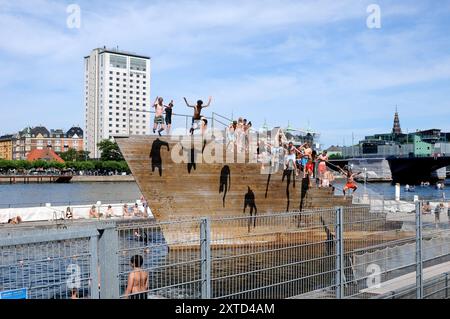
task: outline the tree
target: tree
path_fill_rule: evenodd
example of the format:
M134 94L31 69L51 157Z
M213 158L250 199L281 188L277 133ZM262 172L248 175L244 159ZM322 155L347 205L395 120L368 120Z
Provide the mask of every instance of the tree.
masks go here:
M101 153L101 158L99 158L103 161L120 161L124 160L123 156L116 142L113 142L107 139L105 139L98 143L97 146L98 146Z
M76 160L79 161L86 161L90 158L89 157L90 152L89 151L79 150L77 153Z
M76 161L77 159L77 151L75 149L71 148L70 148L65 152L63 152L59 154L61 158L65 161Z

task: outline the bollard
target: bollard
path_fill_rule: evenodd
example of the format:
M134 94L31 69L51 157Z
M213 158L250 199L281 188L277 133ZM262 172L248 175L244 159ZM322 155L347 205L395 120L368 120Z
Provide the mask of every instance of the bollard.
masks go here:
M400 184L398 183L396 183L395 188L395 199L396 201L400 201Z

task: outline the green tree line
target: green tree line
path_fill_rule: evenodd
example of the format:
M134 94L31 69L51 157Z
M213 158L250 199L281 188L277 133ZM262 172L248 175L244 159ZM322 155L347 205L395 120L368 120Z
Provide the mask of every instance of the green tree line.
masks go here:
M129 167L125 161L116 142L113 142L109 140L104 140L97 144L102 155L99 160L89 160L89 152L85 151L78 151L72 148L65 152L61 152L57 154L66 162L62 163L55 161L50 161L38 160L34 161L20 160L6 160L0 159L0 170L3 171L11 169L21 170L40 169L58 169L56 170L72 169L78 171L99 170L125 172L130 173Z
M56 170L72 169L77 171L96 170L116 171L121 172L125 172L129 173L130 171L126 162L124 161L90 161L92 160L84 161L70 161L63 163L58 162L54 161L48 161L38 160L34 161L20 160L6 160L0 159L0 170L4 170L3 171L11 169L21 170L40 169L58 169Z

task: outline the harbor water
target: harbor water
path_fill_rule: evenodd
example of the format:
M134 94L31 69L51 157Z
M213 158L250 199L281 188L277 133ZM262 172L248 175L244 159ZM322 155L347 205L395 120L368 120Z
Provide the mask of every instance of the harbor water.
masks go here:
M53 206L69 204L74 205L89 204L93 204L100 200L102 203L115 202L132 202L140 198L141 194L140 190L135 182L122 182L118 183L102 182L86 182L84 183L52 184L8 184L0 185L0 208L17 207L43 206L47 203L51 203ZM406 192L403 184L401 188L401 200L413 200L415 195L424 200L441 199L445 196L446 199L450 199L450 180L446 180L446 186L443 190L439 190L432 186L424 187L416 186L414 192ZM359 188L356 194L363 194L366 192L370 195L377 196L381 196L387 199L395 199L395 186L390 183L363 183L358 183ZM335 182L336 192L337 195L342 195L342 190L344 183L343 179Z

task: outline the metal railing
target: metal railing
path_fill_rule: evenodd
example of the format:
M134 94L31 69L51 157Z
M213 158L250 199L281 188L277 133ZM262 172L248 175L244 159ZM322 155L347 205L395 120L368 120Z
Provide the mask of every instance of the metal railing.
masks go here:
M422 206L417 202L413 211L397 213L383 212L368 206L339 207L295 212L221 218L196 218L159 222L149 219L94 221L73 221L69 224L40 226L40 230L20 226L4 227L0 230L0 292L23 288L28 289L28 298L70 298L74 294L82 298L195 298L241 299L274 298L448 298L450 290L449 282L450 264L450 222L444 218L433 220L422 214Z

